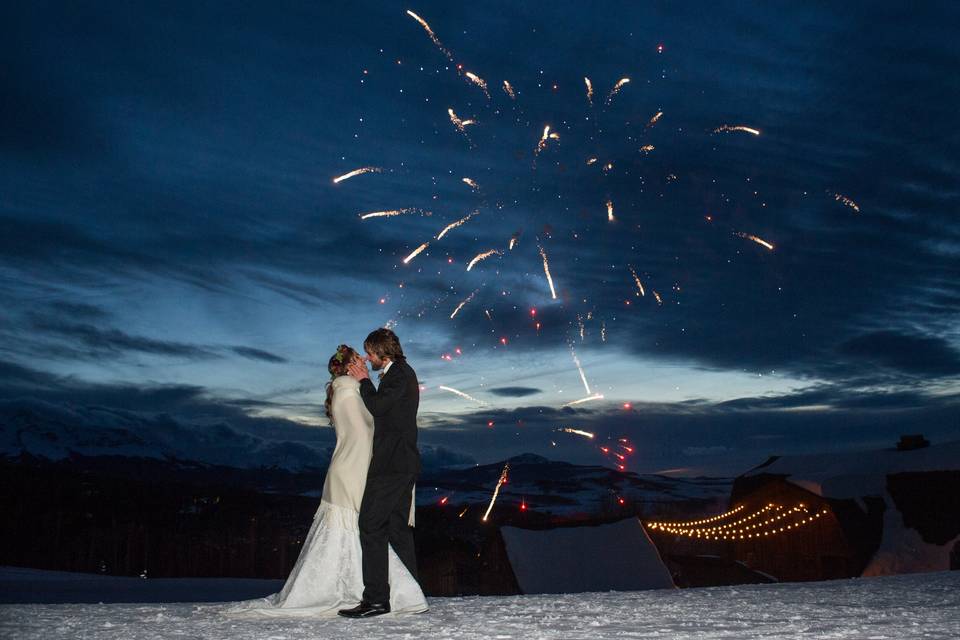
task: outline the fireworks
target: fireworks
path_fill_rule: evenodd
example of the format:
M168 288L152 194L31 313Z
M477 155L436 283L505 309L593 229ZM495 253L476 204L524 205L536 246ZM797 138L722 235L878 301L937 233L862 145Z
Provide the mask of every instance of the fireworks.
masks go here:
M595 434L591 432L581 430L573 428L566 427L561 429L562 432L570 433L575 435L579 435L591 439L595 439Z
M593 93L593 87L591 81L588 77L584 77L584 80L586 88L586 95L587 99L591 106L593 105L592 99Z
M429 246L429 242L424 242L407 256L403 259L403 263L407 264L423 251Z
M509 243L509 249L507 250L513 250L517 243L519 239L520 234L519 232L515 232L511 237Z
M360 175L368 173L379 173L383 171L380 167L365 167L359 168L334 178L332 183L337 184L341 182Z
M461 179L463 183L467 184L471 189L476 190L480 189L479 188L478 184L472 179L468 177L465 177Z
M601 321L601 341L605 343L606 341L606 328L605 321Z
M839 202L849 207L859 214L860 209L856 202L851 199L850 198L839 193L834 193L834 199Z
M471 72L467 71L464 75L475 85L479 87L484 93L487 98L490 99L490 95L488 90L487 83L481 78L475 74Z
M358 215L362 221L370 218L383 217L390 217L416 213L426 216L432 215L432 213L428 211L424 211L416 208L403 208L399 209L373 212Z
M445 391L452 393L463 398L481 405L486 405L486 403L467 394L459 390L449 387L440 385L442 386L438 386L439 389Z
M654 290L653 293L652 291L654 297L658 304L658 305L662 305L664 303L663 302L662 298L658 292Z
M655 149L654 145L650 144L646 144L648 145L641 146L639 150L644 153L649 153Z
M646 126L648 128L654 126L663 115L663 111L658 111L649 121Z
M494 255L502 255L501 251L494 249L492 249L485 252L480 253L473 258L468 265L466 270L469 272L476 264Z
M475 124L475 120L469 119L464 120L459 118L452 108L448 108L448 113L451 123L462 133L466 136L466 126Z
M478 211L475 211L462 218L454 222L449 224L437 235L436 239L439 240L443 238L448 232L462 225L469 220L474 216L477 215Z
M715 129L713 133L728 132L744 132L749 133L755 136L759 136L761 132L757 129L741 125L727 125L725 124Z
M563 404L562 407L566 407L573 406L592 401L603 399L605 397L601 394L597 393L587 397L576 400Z
M619 93L623 86L630 82L630 78L624 77L617 82L611 90L607 98L607 104L609 105L614 97Z
M598 157L591 157L586 160L586 164L589 166L594 164L598 161Z
M742 232L737 232L735 235L752 241L770 250L774 250L774 245L754 235L749 234Z
M505 92L512 100L516 100L516 95L514 90L512 86L509 81L505 80L503 82L503 88Z
M550 125L545 125L541 138L538 142L538 144L534 151L535 156L539 154L546 146L548 140L552 139L556 140L559 139L559 134L555 132L550 132Z
M572 345L570 345L570 351L575 364L583 384L586 392L588 396L592 394L592 392L587 381L583 368L580 362Z
M478 292L479 288L470 294L467 298L460 302L451 314L449 319L453 319L463 307L471 301Z
M612 201L609 198L606 202L607 215L608 221L612 222L615 220L614 215L614 209Z
M495 487L491 500L487 509L482 519L483 522L486 522L490 513L499 494L502 485L507 482L509 467L509 463L507 463L504 468Z
M549 267L549 262L546 253L542 246L539 249L542 258L545 275L550 288L552 299L557 299L557 297Z
M645 291L642 283L634 268L628 264L630 270L639 292L641 296L645 296Z
M452 63L453 57L450 51L446 49L437 37L428 23L415 13L407 9L406 13L419 23L427 33L430 38L437 47Z

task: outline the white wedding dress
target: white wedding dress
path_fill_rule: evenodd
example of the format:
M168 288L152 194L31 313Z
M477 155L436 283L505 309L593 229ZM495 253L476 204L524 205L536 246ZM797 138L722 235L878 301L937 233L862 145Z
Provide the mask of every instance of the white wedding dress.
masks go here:
M239 603L227 609L227 614L233 617L290 616L318 617L335 615L339 609L353 607L361 601L363 586L358 516L372 454L373 418L366 409L359 393L359 383L350 376L340 376L333 380L332 419L336 434L337 442L325 480L321 501L298 558L282 590L268 597ZM421 588L391 547L389 553L390 604L392 613L419 613L429 609ZM414 499L412 494L409 521L411 527L414 523Z

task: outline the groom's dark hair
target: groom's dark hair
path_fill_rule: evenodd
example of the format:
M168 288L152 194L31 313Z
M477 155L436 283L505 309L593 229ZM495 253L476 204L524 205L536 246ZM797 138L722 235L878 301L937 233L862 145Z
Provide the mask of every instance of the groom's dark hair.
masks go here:
M387 356L392 361L401 361L406 360L398 338L392 330L384 328L380 328L375 330L368 335L364 342L364 348L382 358Z

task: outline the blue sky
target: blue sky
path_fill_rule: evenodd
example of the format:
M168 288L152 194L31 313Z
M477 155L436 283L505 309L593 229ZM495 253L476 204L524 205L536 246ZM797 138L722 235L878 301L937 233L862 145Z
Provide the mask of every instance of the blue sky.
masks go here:
M340 341L359 345L368 331L390 321L423 381L422 438L484 462L527 451L580 462L608 462L594 446L554 430L568 425L636 443L631 469L735 472L778 452L890 445L899 433L922 431L938 439L957 438L959 278L956 9L949 4L853 6L720 3L498 3L483 5L359 3L351 7L279 2L252 6L150 2L79 8L67 3L15 8L5 22L0 129L0 274L0 396L68 403L115 403L132 410L235 420L239 408L249 425L321 426L326 359ZM487 80L490 100L437 49L406 9L425 17L457 63ZM573 346L598 401L563 410L562 404L587 395L569 348ZM361 220L357 214L403 207L431 213ZM334 185L332 178L363 165L385 169ZM538 248L546 250L559 297L551 299ZM438 242L438 230L473 211L477 216ZM754 126L762 135L713 131L724 124ZM561 136L534 155L544 125ZM466 272L470 258L491 248L501 252ZM478 123L457 132L446 109ZM606 93L623 76L632 79L607 105ZM438 389L442 384L472 394L482 405ZM407 265L402 259L425 240L432 245ZM739 234L755 235L775 245L771 252ZM592 106L585 97L584 76L596 87ZM646 289L640 297L629 268L634 267ZM504 79L517 89L515 102L500 87ZM835 198L851 197L860 213ZM476 290L453 320L453 309Z

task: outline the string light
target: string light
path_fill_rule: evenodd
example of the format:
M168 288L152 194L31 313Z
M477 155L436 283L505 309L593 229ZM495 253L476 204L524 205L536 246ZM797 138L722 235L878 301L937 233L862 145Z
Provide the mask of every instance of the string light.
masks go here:
M650 522L646 523L651 530L671 534L675 536L710 540L747 540L772 536L792 532L830 513L826 508L812 513L802 502L790 508L770 503L759 510L732 522L705 527L700 525L721 521L743 510L744 504L723 514L700 520L676 523ZM760 521L755 521L769 511L777 514Z

